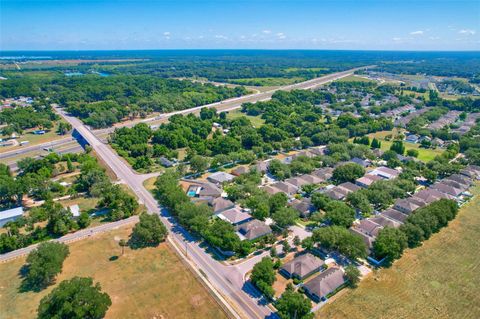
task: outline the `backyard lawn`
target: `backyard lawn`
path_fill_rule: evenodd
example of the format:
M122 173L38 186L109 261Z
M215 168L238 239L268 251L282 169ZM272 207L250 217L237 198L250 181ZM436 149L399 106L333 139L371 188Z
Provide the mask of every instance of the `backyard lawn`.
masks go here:
M93 238L80 241L70 245L70 256L66 259L62 273L59 277L57 282L76 276L92 276L95 282L100 282L103 291L109 293L112 303L105 318L226 318L219 307L208 293L181 262L168 245L162 244L156 248L147 248L139 250L131 250L127 247L124 255L113 261L109 258L122 254L117 241L122 238L127 239L132 227L126 227L109 232ZM41 298L51 291L53 286L39 293L19 293L18 289L21 281L18 273L26 258L20 258L0 265L0 315L1 319L18 318L35 318L38 305Z
M421 247L406 251L401 259L395 262L391 268L378 270L360 284L356 290L348 291L333 302L322 307L317 314L317 318L415 318L419 319L438 318L456 318L473 319L480 318L480 277L478 272L480 263L480 185L472 191L477 196L474 200L462 207L456 219L450 222L449 226L433 236Z
M430 149L420 148L420 144L416 144L410 143L404 141L404 145L407 152L410 149L415 149L419 151L418 159L424 162L432 161L437 155L441 155L443 152L443 150L439 148L434 149ZM375 137L381 141L381 150L385 151L390 149L393 142L393 138L389 141L384 140L386 136L392 133L393 137L400 132L396 128L390 131L384 131L373 133L368 135L370 139Z
M243 113L239 110L235 110L227 113L227 118L230 119L235 119L240 117L243 116L247 117L251 122L253 126L257 127L257 128L264 124L266 122L259 116L250 116Z

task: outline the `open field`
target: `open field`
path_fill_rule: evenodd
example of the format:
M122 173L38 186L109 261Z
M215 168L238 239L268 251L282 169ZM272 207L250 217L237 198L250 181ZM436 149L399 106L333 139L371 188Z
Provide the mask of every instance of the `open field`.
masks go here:
M62 273L58 278L57 282L76 276L92 276L95 282L100 282L103 291L107 292L112 300L112 304L105 318L226 318L215 302L192 274L182 263L167 244L162 244L156 248L149 248L133 251L126 247L124 255L113 261L108 260L113 256L122 254L117 242L121 238L127 239L131 229L127 227L109 232L97 237L77 242L70 245L70 256L66 259ZM20 282L18 272L26 258L20 258L0 265L0 306L2 319L15 318L34 318L40 299L52 290L53 286L39 293L18 293Z
M263 78L250 78L234 79L230 79L231 83L250 86L280 86L287 85L300 82L305 81L305 78L301 77L282 78L270 77Z
M239 110L235 110L227 113L227 118L230 119L235 119L239 117L244 116L248 118L251 122L253 126L257 127L257 128L264 124L266 122L259 116L250 116L243 113Z
M422 247L406 251L401 259L395 262L391 268L379 270L359 284L356 290L348 291L333 302L324 306L317 314L317 318L351 318L353 313L355 318L467 318L480 318L480 276L478 275L480 255L480 185L472 190L477 196L474 200L462 207L456 219L437 234L433 235Z
M443 150L438 148L436 149L430 149L420 148L420 144L416 144L410 143L404 141L405 150L413 149L418 150L419 154L418 159L422 161L427 162L433 160L437 155L441 155L443 152ZM381 150L385 151L390 149L391 145L393 144L393 140L387 141L384 139L386 135L392 134L394 138L399 132L397 129L394 129L390 131L382 131L374 133L368 135L370 139L375 137L381 141Z
M18 143L25 141L28 141L28 144L25 146L30 146L50 142L55 140L64 138L70 135L60 135L56 133L58 122L56 122L51 129L48 130L45 134L41 135L36 135L32 133L37 129L33 129L25 130L24 132L17 140ZM13 150L18 149L18 150L22 149L22 146L18 145L15 146L0 147L0 152L4 152ZM0 138L7 138L7 136L0 136Z
M339 82L374 82L376 81L372 80L359 76L355 75L352 75L345 77L338 80L336 81Z

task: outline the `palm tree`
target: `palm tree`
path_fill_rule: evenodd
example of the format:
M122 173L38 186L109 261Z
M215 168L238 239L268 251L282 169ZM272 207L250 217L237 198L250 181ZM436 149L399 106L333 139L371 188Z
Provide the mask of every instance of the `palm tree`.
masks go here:
M119 242L119 246L122 247L122 255L121 253L122 257L124 254L124 250L126 245L127 247L127 242L123 239L122 238Z

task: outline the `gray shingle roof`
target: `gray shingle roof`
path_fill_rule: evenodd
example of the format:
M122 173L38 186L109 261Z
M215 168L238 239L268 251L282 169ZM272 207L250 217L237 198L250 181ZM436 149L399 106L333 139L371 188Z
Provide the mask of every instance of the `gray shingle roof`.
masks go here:
M284 272L288 273L290 276L294 276L298 277L302 279L312 273L319 270L324 264L324 261L320 259L309 253L299 256L288 262L284 264L281 268Z
M332 292L343 284L345 280L343 276L343 271L339 268L333 267L328 269L322 273L318 276L307 282L304 287L309 293L319 299L327 295Z
M271 233L272 232L270 227L263 222L255 219L237 226L237 231L244 237L249 240L252 240L263 236Z

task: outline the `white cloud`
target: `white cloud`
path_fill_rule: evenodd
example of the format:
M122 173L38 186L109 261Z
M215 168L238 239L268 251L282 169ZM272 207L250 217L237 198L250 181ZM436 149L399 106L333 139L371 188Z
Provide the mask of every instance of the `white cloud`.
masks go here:
M392 40L395 41L402 41L402 38L398 37L393 37Z
M171 33L167 31L162 34L165 36L170 36L171 34Z
M441 38L437 36L432 36L428 38L431 40L438 40Z
M263 30L262 33L266 34L270 34L271 32L271 30Z
M420 30L416 30L418 31L414 31L410 32L410 35L423 35L424 33L424 31Z
M221 39L224 40L228 39L228 37L224 35L215 35L216 40L217 39Z
M467 35L475 35L476 33L476 31L471 29L463 29L459 31L460 34Z
M285 39L286 37L284 33L280 32L275 35L279 38L277 39Z

